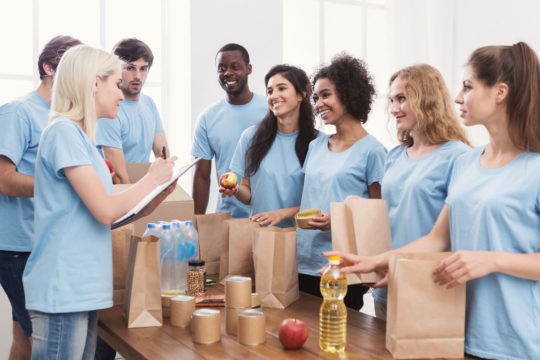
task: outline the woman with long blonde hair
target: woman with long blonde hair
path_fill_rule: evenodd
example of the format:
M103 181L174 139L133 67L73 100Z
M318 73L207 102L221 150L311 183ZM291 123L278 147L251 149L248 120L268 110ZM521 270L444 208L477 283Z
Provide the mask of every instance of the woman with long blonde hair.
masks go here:
M426 234L431 230L445 202L449 181L449 176L455 159L469 148L467 137L455 113L453 103L446 85L439 71L430 65L422 64L403 68L392 75L389 82L388 110L396 123L397 133L400 144L389 152L385 166L385 173L381 182L382 198L387 201L391 228L392 244L394 248L401 247ZM386 320L386 289L375 289L373 293L376 316Z
M157 186L171 178L175 156L167 160L158 159L141 180L123 192L111 196L112 181L109 171L92 140L97 118L115 118L123 96L119 86L121 79L120 61L117 57L102 50L80 44L68 50L58 65L53 87L50 124L43 132L37 155L35 177L35 236L33 248L25 268L23 279L27 308L30 313L33 330L32 359L94 359L97 334L97 310L112 307L112 263L111 224L133 207ZM165 196L174 188L168 187Z

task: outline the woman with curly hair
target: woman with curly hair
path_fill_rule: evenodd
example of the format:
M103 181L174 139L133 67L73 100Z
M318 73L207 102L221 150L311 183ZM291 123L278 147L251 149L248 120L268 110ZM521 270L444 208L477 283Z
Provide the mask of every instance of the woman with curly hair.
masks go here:
M469 149L467 137L454 111L451 97L440 72L430 65L421 64L403 68L392 75L389 82L388 110L396 122L397 133L400 144L389 152L385 166L385 173L382 180L382 198L387 201L391 227L392 247L397 248L405 245L428 233L432 228L443 206L447 195L450 175L455 159ZM378 318L386 320L386 289L374 289L373 294L375 306L375 313Z
M308 223L315 229L306 230L297 229L297 249L300 290L320 297L319 285L320 277L317 271L325 265L326 261L320 254L331 249L330 216L329 211L331 202L340 202L350 195L356 195L366 198L381 198L380 182L383 175L386 150L383 145L366 131L363 125L367 120L375 93L374 82L363 61L346 54L340 54L332 60L331 64L320 69L313 77L315 111L327 125L335 125L336 133L332 135L323 135L311 142L304 166L305 178L302 196L301 209L318 208L323 212ZM363 295L368 289L361 285L350 286L344 302L348 307L359 310L363 304Z
M247 128L242 134L231 161L230 169L244 178L241 184L232 189L220 188L221 194L229 196L233 195L242 202L250 205L250 218L263 226L275 225L281 227L294 226L294 215L298 212L304 177L302 170L310 142L317 136L318 132L315 128L313 110L310 102L311 86L309 79L305 72L297 67L286 65L276 65L265 75L265 83L267 91L268 112L259 124Z

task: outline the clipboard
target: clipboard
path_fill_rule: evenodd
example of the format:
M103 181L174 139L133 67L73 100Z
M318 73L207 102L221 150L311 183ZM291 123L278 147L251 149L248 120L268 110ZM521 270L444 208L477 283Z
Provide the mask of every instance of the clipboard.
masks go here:
M201 158L196 158L188 164L180 166L175 165L171 179L155 188L149 193L137 204L130 210L124 215L118 219L111 225L111 229L115 229L128 223L158 195L166 188L170 185L175 182L184 174L198 162Z

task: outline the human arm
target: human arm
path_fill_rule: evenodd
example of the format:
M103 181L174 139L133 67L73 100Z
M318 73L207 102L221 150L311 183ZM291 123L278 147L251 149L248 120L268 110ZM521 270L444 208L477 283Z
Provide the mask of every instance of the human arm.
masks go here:
M64 168L64 173L78 195L95 218L100 222L104 224L111 224L117 219L123 215L132 208L146 196L153 189L171 178L174 164L176 157L165 160L158 158L150 167L147 174L139 181L120 193L112 195L107 194L105 188L101 182L97 173L93 166L89 165L84 165L68 167Z
M17 197L33 197L34 193L34 177L17 172L16 165L8 158L0 154L0 174L3 174L0 177L0 194L3 195Z
M369 194L371 199L381 199L381 186L379 182L375 182L368 186L368 188Z
M127 170L124 154L122 149L120 148L106 146L102 146L103 155L111 164L114 170L114 174L117 178L120 184L127 184L131 183Z
M252 220L259 223L259 225L264 226L274 226L278 224L282 221L288 219L294 219L295 214L299 211L300 207L298 205L293 207L285 208L276 210L259 213L252 216L251 219Z
M162 153L164 147L167 159L170 156L169 149L167 141L165 134L165 132L161 131L156 134L154 138L153 145L153 151L155 158L162 157Z
M449 220L449 212L448 205L445 205L441 211L437 220L433 227L432 231L428 234L400 248L391 250L374 256L363 256L332 251L323 253L323 256L327 257L331 255L339 255L342 259L342 271L345 273L367 273L375 271L380 273L384 273L388 271L389 262L391 254L395 253L410 252L441 252L448 251L450 247ZM381 286L385 283L377 283L376 286Z
M242 177L242 183L232 188L227 188L220 185L219 191L222 195L222 197L229 196L235 196L238 200L244 204L249 205L251 202L251 192L250 183L248 179Z
M540 280L540 253L524 254L511 253L507 252L483 251L457 251L442 261L434 271L435 281L450 288L458 286L468 281L496 272L531 280Z
M212 160L201 159L196 164L192 190L192 195L194 202L194 210L195 214L205 214L208 205L210 184L211 168Z

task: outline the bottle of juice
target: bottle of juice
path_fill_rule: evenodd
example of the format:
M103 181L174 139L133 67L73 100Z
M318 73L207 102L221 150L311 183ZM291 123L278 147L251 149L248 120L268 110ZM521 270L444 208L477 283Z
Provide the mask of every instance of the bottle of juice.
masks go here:
M329 256L329 264L322 275L320 283L320 290L324 300L320 308L319 323L319 344L322 351L333 353L344 352L346 345L347 310L344 302L344 298L347 291L347 283L346 276L340 270L339 266L340 260L339 256Z

